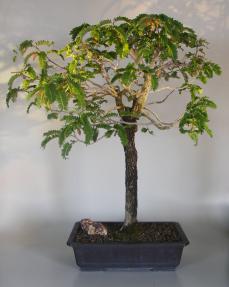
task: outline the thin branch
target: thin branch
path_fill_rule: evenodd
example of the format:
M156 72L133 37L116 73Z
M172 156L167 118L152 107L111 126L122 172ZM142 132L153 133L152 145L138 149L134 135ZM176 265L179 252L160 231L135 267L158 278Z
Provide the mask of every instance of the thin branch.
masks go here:
M151 122L147 123L131 122L126 121L122 120L114 120L110 119L108 123L113 124L123 124L127 125L140 126L144 126L153 124Z
M104 85L101 85L89 79L87 81L93 85L100 88L100 89L104 89L103 88Z
M159 123L164 124L168 124L163 122L162 122L158 115L156 113L149 109L145 107L143 109L151 113L156 119Z
M156 93L166 90L172 90L176 89L176 88L168 86L164 86L166 87L163 87L152 92Z
M72 137L76 139L76 141L80 142L85 144L85 141L79 138L76 134L75 132L72 136ZM99 141L103 139L104 137L105 139L105 135L102 136L98 138L97 139L95 142L91 142L90 145L94 144Z
M147 104L147 105L156 104L160 104L166 101L170 95L174 93L178 88L173 89L170 93L168 93L162 100L154 101L153 101Z
M155 126L159 129L161 130L165 130L169 129L174 125L171 123L163 124L159 122L158 122L151 117L147 114L143 112L142 111L142 115L149 120L150 120L151 124Z
M102 62L98 59L94 59L96 63L98 63L100 66L102 75L106 82L108 86L108 88L113 97L118 97L118 95L115 89L111 83L111 81L110 77L103 64L103 62Z
M67 70L66 67L64 67L55 62L47 56L48 61L55 65L56 66L66 71Z
M55 62L51 59L50 60L50 56L49 58L47 54L46 55L47 60L59 68L60 68L66 71L67 70L66 67L64 67ZM34 46L36 49L37 50L40 52L42 52L37 45L34 45Z
M174 121L169 123L163 122L162 122L156 113L148 109L146 110L152 113L151 114L157 119L155 120L148 114L144 112L143 111L142 115L149 119L152 123L154 125L158 128L163 130L167 129L171 129L170 128L175 126L175 124L177 124L180 120L183 117L181 116L177 119Z

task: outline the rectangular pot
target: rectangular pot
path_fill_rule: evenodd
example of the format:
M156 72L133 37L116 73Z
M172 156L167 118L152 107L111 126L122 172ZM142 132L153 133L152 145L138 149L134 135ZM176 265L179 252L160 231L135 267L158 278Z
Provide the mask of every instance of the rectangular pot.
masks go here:
M145 269L154 271L159 270L175 270L180 263L184 246L188 245L190 243L178 222L165 222L175 225L180 235L181 240L179 242L147 243L130 243L126 242L96 243L84 243L76 242L75 239L80 223L76 222L68 240L67 245L72 247L75 255L76 263L81 270L102 270L119 269L138 270Z

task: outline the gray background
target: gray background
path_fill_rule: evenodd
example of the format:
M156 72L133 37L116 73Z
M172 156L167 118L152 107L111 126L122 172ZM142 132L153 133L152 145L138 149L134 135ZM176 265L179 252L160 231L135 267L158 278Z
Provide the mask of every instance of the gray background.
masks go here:
M29 286L133 286L170 286L201 287L210 286L225 287L229 285L229 182L228 178L229 146L228 80L229 72L228 50L229 42L229 0L172 1L146 0L139 1L129 0L104 1L106 0L62 1L0 0L0 87L1 91L0 120L0 287ZM122 220L124 215L124 164L123 151L118 139L111 139L89 147L78 145L74 147L69 160L64 161L61 157L56 143L50 144L45 151L41 150L40 143L43 131L56 126L51 122L47 123L44 112L34 110L29 116L25 112L25 107L21 101L7 110L4 103L5 85L12 71L16 70L11 60L11 51L17 43L25 39L50 39L56 41L57 48L63 46L69 39L68 33L73 27L85 22L94 23L105 18L112 18L118 15L133 17L140 13L165 13L181 21L195 29L199 35L207 38L211 44L208 53L209 57L222 66L223 74L220 78L214 78L205 88L205 94L212 97L218 103L218 110L210 112L211 126L214 131L214 138L210 139L205 135L201 137L198 147L194 147L189 138L180 134L176 129L164 132L155 131L155 136L137 135L137 146L139 153L139 220L173 220L181 223L191 242L190 246L185 249L181 266L176 272L140 273L115 272L81 273L75 268L72 250L64 245L74 222L88 216L95 220ZM180 103L171 99L163 108L158 111L165 121L174 119L183 106L184 100L180 98Z

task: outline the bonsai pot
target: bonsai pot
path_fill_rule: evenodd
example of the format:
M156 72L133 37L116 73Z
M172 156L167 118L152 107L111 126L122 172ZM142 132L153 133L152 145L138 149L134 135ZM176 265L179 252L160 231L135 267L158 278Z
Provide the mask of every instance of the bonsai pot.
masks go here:
M151 242L147 241L137 242L120 241L100 242L82 242L76 238L78 233L79 235L81 228L79 222L76 222L67 242L67 245L72 247L74 251L76 263L80 270L90 271L109 270L113 269L118 270L126 269L133 270L140 270L142 269L154 271L173 270L180 264L183 248L190 243L178 222L149 222L157 225L164 224L175 229L178 236L176 241L160 242ZM121 222L104 222L103 224L111 226L117 224L121 224ZM145 222L139 223L144 225Z

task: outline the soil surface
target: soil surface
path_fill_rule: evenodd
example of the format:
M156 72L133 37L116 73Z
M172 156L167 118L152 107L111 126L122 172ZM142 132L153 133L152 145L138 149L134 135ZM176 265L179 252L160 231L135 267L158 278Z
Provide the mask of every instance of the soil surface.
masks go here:
M143 243L155 242L159 243L164 242L176 242L181 241L181 238L174 223L149 223L143 222L145 223L136 223L127 228L122 229L122 223L103 223L108 231L107 236L97 235L89 235L79 227L77 231L76 238L76 242L87 243L103 243L124 242L139 243L139 242Z

